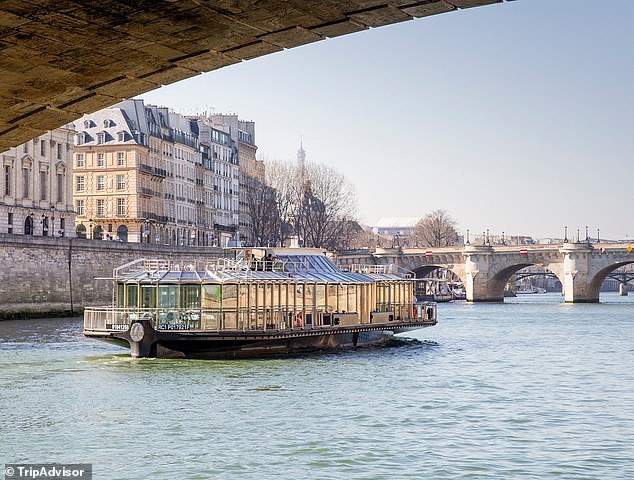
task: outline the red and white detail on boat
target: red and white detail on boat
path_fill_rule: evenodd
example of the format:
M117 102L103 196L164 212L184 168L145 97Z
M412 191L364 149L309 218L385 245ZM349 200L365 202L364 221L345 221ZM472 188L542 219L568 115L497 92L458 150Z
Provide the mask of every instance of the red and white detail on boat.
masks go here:
M528 254L528 250L526 249L521 249L519 252L520 255L526 255Z

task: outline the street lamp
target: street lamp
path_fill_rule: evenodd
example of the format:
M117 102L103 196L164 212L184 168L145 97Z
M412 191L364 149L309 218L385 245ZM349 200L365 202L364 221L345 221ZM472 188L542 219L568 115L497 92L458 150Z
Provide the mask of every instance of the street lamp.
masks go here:
M89 239L93 239L93 226L92 224L93 220L91 219L89 219Z

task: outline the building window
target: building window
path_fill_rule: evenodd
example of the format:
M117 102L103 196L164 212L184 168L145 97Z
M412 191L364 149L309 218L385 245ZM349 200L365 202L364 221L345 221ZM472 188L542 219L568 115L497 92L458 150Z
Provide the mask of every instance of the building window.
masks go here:
M105 143L105 133L101 132L97 134L97 142L98 144L102 144Z
M41 156L45 156L46 154L46 143L44 139L40 140L40 152Z
M59 143L57 145L57 159L60 160L62 159L62 145L63 144Z
M28 168L23 168L23 198L28 198L29 196L30 173Z
M103 191L105 188L105 177L103 176L98 176L97 179L97 190L99 191Z
M7 166L4 167L5 181L5 187L4 191L6 196L10 196L11 194L11 167L7 165Z
M27 142L25 143L24 143L23 147L23 151L24 153L28 153L29 151L29 143Z
M47 196L47 172L44 171L40 171L40 200L46 200Z
M103 153L98 153L97 162L97 166L100 167L104 167L105 163L105 154Z
M124 190L125 188L125 176L123 175L117 175L117 190Z
M126 162L125 161L125 152L118 152L117 154L117 158L118 166L125 166Z
M83 192L85 189L85 177L83 176L80 176L76 177L76 191L79 192Z
M105 216L105 200L103 199L98 199L97 202L97 216L101 217Z
M59 173L57 175L57 202L62 202L63 200L64 184L63 178L63 174Z
M84 200L76 200L75 204L75 208L77 215L81 215L83 216L85 212L85 207Z
M81 153L77 153L76 156L76 166L79 167L84 167L85 165L84 159L84 155Z
M125 216L126 212L125 203L125 199L121 198L120 198L118 199L117 200L117 215L120 216Z

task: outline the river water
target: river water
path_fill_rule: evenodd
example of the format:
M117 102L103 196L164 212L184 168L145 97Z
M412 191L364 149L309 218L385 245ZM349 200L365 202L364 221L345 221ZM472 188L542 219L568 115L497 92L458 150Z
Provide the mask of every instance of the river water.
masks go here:
M279 359L230 361L131 359L123 349L82 337L80 318L0 322L0 461L11 463L93 463L93 479L411 479L506 478L619 479L634 478L634 296L603 295L601 305L563 305L560 294L526 295L500 304L468 304L461 302L440 305L438 326L410 333L411 340L398 340L393 346Z

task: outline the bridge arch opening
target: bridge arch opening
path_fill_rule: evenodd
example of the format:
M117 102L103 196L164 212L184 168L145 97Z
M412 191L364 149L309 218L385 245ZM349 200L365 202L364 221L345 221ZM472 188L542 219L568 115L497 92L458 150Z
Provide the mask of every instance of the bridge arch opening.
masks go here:
M588 283L587 294L588 298L593 298L599 299L601 288L604 282L608 277L611 274L622 267L634 264L634 260L630 261L620 262L606 267L598 271L592 278Z
M551 292L562 293L563 289L562 281L550 270L542 266L532 265L531 266L522 268L513 274L506 286L505 294L512 291L515 295L519 294L547 293Z
M466 299L464 280L454 271L444 266L436 265L425 265L411 270L415 275L416 280L415 287L415 295L418 300L445 301Z
M507 296L516 296L517 294L532 293L544 293L547 291L562 291L563 280L560 275L544 265L536 263L521 263L504 268L495 274L489 286L490 295L495 298L503 298ZM555 279L549 287L545 287L543 282L539 287L533 279L536 277Z

